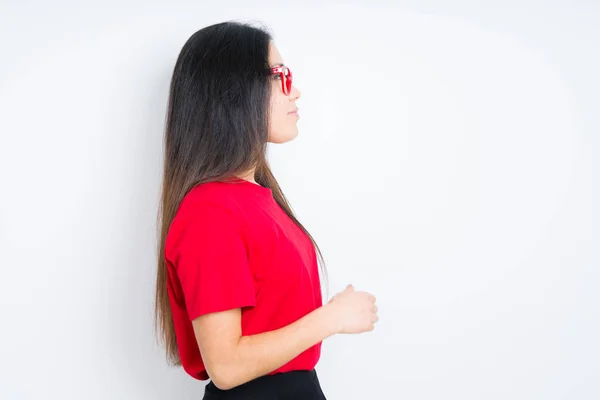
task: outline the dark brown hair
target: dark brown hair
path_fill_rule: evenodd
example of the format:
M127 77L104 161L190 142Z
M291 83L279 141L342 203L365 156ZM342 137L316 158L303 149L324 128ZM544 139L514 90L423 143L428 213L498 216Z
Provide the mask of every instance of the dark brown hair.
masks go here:
M155 307L155 324L159 339L164 343L168 361L175 365L181 365L167 290L167 273L165 259L165 241L168 230L185 195L197 185L208 182L226 180L255 169L255 181L262 186L270 188L276 201L295 223L309 236L317 251L322 273L326 276L325 266L322 254L314 239L298 220L271 171L266 156L269 122L269 109L271 90L269 60L269 47L272 37L264 27L259 28L246 23L229 21L208 26L194 33L183 46L176 62L171 80L164 140L164 165L161 197L158 214L158 260Z

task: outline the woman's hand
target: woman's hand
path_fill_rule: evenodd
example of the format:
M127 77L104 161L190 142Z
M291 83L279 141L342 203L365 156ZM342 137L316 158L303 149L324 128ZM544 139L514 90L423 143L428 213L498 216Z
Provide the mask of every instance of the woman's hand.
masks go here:
M355 291L353 285L348 285L343 291L332 297L327 306L330 310L330 315L336 333L343 333L352 334L361 333L374 330L374 323L378 321L377 310L375 303L376 299L372 294L362 291Z

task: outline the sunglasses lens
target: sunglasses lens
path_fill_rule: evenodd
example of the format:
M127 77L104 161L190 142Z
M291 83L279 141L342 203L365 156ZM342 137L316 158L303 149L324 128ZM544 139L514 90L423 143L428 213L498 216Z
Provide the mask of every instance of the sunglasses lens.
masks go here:
M288 94L291 92L292 80L292 74L290 69L288 68L286 68L286 83L285 81L286 87L286 94Z

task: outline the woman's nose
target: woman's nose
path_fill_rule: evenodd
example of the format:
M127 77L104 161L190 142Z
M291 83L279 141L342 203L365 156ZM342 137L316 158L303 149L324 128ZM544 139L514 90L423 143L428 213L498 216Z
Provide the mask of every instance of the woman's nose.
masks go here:
M301 97L301 93L296 87L292 85L292 89L290 95L290 97L296 100L300 98Z

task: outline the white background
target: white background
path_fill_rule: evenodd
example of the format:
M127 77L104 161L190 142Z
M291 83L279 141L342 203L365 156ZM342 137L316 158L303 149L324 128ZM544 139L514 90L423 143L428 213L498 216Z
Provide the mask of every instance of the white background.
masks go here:
M92 1L39 1L0 2L0 255L0 399L105 399L118 400L201 399L204 384L165 364L164 351L155 344L152 321L155 271L155 222L161 175L161 148L169 80L176 57L190 34L207 25L231 19L263 21L275 34L275 41L301 90L299 137L291 143L269 147L272 167L294 209L323 249L330 277L330 296L349 283L377 295L381 318L374 333L332 337L325 342L318 372L329 400L370 399L600 399L600 249L598 197L598 153L600 149L600 6L598 1L507 1L313 2Z

